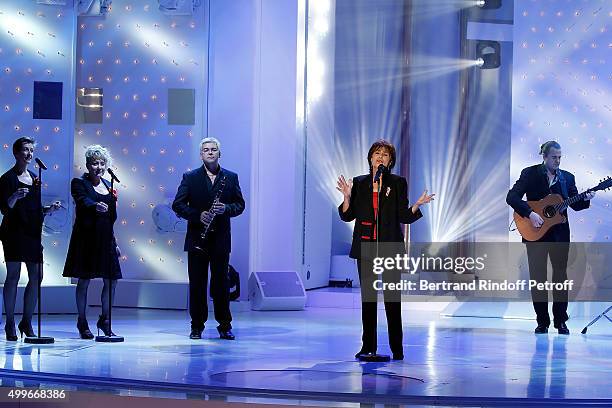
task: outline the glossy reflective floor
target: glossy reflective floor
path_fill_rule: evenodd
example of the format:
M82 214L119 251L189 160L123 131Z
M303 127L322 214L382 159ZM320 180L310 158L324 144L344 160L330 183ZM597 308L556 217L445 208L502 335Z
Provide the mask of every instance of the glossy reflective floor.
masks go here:
M251 396L346 401L445 403L465 404L485 401L500 403L507 399L548 403L558 399L575 403L580 400L612 403L612 324L603 319L591 328L586 336L579 333L587 320L571 320L568 325L573 334L561 337L554 329L547 335L533 335L535 321L474 318L441 318L436 314L404 312L404 361L385 363L359 363L352 358L360 346L360 311L353 309L310 308L301 312L234 312L234 331L237 341L225 341L218 338L214 321L209 321L202 340L188 340L189 325L187 312L151 310L116 310L113 329L125 338L125 343L107 344L78 339L74 316L48 316L45 321L43 334L55 337L55 344L43 346L0 341L0 375L14 375L20 378L55 380L76 383L162 389L170 391L229 390ZM379 314L379 353L388 352L384 311ZM92 309L90 313L93 330L98 310Z

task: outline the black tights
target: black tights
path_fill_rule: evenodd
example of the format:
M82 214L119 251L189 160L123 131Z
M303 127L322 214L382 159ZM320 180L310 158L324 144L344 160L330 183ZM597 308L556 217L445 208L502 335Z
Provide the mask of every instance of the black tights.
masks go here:
M21 262L6 262L7 274L3 289L4 306L6 315L6 325L14 325L14 312L15 308L18 283L20 278ZM28 273L28 281L24 295L24 303L22 320L27 324L31 324L32 316L37 303L38 297L37 287L39 279L39 264L32 262L26 262L26 266Z
M86 320L87 293L90 279L79 279L76 288L76 298L79 320ZM114 300L115 290L117 282L116 278L112 280L104 279L103 289L101 293L102 315L108 318L109 314L109 286L112 287L112 295L111 304Z

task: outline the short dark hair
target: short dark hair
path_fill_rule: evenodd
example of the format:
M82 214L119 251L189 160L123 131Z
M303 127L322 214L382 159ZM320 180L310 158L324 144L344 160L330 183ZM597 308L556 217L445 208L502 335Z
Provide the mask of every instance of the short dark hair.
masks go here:
M558 142L554 141L548 141L541 145L540 155L545 156L547 156L550 150L550 149L554 148L560 150L561 148L560 144Z
M27 137L21 137L14 141L12 148L13 154L16 154L22 149L23 145L28 144L32 144L36 147L36 143L35 139L25 136Z
M370 171L372 171L372 157L375 152L380 149L386 149L390 156L390 160L388 168L390 171L394 167L396 160L396 151L394 146L389 142L383 139L379 139L373 143L368 152L367 158Z

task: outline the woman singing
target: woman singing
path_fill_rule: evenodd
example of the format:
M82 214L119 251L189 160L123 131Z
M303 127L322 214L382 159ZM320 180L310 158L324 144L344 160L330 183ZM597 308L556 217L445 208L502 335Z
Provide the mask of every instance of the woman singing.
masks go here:
M76 215L63 274L66 277L78 278L76 289L76 299L78 314L77 328L82 339L92 339L93 335L90 331L86 317L87 293L89 283L91 278L103 278L103 288L101 296L102 312L97 323L97 328L103 331L106 336L112 335L109 320L109 289L113 298L117 281L122 276L118 258L120 254L113 232L113 225L117 218L115 193L110 191L110 183L101 177L110 165L111 158L108 150L100 145L92 145L87 147L85 154L87 172L80 178L74 178L71 183L71 192L76 204Z
M344 195L344 201L338 208L341 219L346 222L355 221L350 257L358 260L358 269L360 281L362 304L362 349L355 355L355 359L370 354L375 354L377 349L377 314L376 291L374 287L374 281L381 278L373 272L373 256L362 252L363 248L368 248L367 243L381 243L386 253L391 245L394 252L404 251L404 239L401 224L410 224L422 217L419 207L433 200L434 194L428 196L426 190L412 207L408 203L406 179L390 173L397 159L394 145L382 139L377 141L370 147L367 157L370 173L353 178L352 184L341 175L338 180L337 189ZM385 310L387 318L389 341L394 360L403 360L404 356L402 343L403 335L401 315L401 293L385 291ZM386 272L382 275L385 282L392 275ZM399 279L397 273L392 280Z
M38 182L34 174L27 168L32 160L36 143L31 137L21 137L14 142L12 149L16 161L14 166L0 177L0 210L4 216L0 229L0 239L3 245L7 274L3 289L4 306L6 314L5 331L7 341L17 341L14 320L14 312L16 301L17 286L19 281L22 262L25 262L28 273L28 281L24 295L24 302L22 319L18 326L21 336L35 337L31 322L33 312L38 300L37 286L41 278L38 266L42 261L41 231L43 220L43 214L51 212L61 207L61 203L57 202L50 206L41 209L39 199L36 191Z

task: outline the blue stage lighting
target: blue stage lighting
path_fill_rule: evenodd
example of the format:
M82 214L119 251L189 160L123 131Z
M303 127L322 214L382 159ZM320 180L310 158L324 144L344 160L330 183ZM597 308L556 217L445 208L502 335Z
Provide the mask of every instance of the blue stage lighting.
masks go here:
M38 4L49 5L62 5L60 6L66 5L66 0L36 0L37 5Z
M498 68L501 64L500 47L500 43L496 41L478 41L476 45L476 58L479 62L478 66L482 69L493 69ZM482 60L482 63L479 61Z
M481 8L484 9L497 9L501 7L501 0L478 0L476 4L476 6Z

